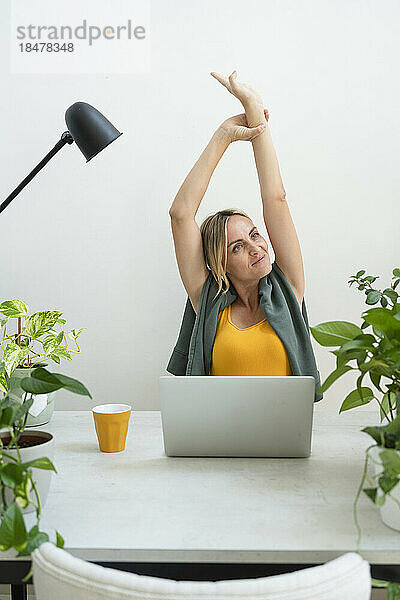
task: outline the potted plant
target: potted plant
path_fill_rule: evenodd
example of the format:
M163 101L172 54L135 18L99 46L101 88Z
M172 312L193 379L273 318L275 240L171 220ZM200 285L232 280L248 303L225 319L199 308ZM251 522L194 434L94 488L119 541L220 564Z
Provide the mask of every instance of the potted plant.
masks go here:
M310 328L312 335L320 345L338 348L330 352L336 355L336 368L319 388L318 393L323 393L338 379L349 371L354 370L359 373L355 389L348 394L341 405L339 412L349 410L376 400L379 405L381 425L365 427L362 431L369 435L375 442L366 449L363 474L353 507L353 514L357 531L357 549L360 549L361 531L357 516L357 503L362 490L380 510L382 521L393 529L400 530L400 413L397 409L400 405L400 309L399 294L395 291L400 281L400 268L394 268L391 287L386 287L383 291L375 289L371 286L378 277L364 275L366 270L360 270L349 279L350 286L357 282L358 289L364 291L367 305L374 305L379 302L380 306L363 312L361 326L345 321L332 321L323 323ZM387 587L388 599L400 592L400 588L397 584L373 580L373 586ZM374 388L361 385L367 374ZM373 467L373 477L368 472L369 460ZM356 367L347 363L355 361ZM372 332L366 330L372 327Z
M6 376L20 379L29 376L33 369L47 366L46 361L51 360L59 364L61 359L72 360L72 354L81 352L77 339L85 328L73 329L68 332L68 337L75 342L77 349L68 348L66 335L63 328L66 322L62 317L63 312L47 310L28 315L29 306L23 301L18 299L4 301L0 305L0 341L2 353L1 359L5 366L5 371L0 376L0 390L6 394L11 392L7 389ZM27 426L43 425L49 421L54 409L54 393L35 395L27 417ZM16 380L11 394L12 398L22 404L24 392ZM17 333L7 334L7 327L13 319L17 319Z
M22 379L8 376L4 362L0 362L0 377L4 377L8 390L0 402L0 513L1 517L0 532L0 550L4 551L13 548L18 552L17 556L27 556L44 541L49 541L48 535L39 529L42 509L47 497L52 471L56 472L52 460L54 453L54 440L50 433L26 429L28 413L35 394L47 394L62 388L81 395L91 396L85 386L77 380L58 373L52 373L41 367L31 370L29 375ZM26 528L23 513L36 511L36 523L28 532ZM19 385L30 398L25 397L22 403L12 398L12 390ZM57 532L55 542L58 547L63 547L64 543L62 536ZM31 574L31 570L23 580L27 581Z

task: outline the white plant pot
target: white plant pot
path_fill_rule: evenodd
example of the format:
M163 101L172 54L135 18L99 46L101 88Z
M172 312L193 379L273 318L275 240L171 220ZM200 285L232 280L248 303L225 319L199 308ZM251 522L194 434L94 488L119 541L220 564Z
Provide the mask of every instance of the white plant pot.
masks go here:
M46 424L50 421L54 410L54 401L56 392L52 392L45 395L41 395L42 397L46 396L47 405L45 407L39 414L35 416L29 413L28 414L26 425L27 427L38 426ZM10 376L22 379L29 376L36 366L32 368L16 368ZM18 387L13 390L11 397L22 404L23 397L25 393L21 387ZM34 405L30 408L34 410ZM35 396L33 396L34 400Z
M22 462L27 462L38 458L47 457L53 463L54 455L54 439L52 434L42 431L28 430L24 430L20 442L29 436L37 439L38 444L30 447L19 447L19 450ZM32 467L32 476L37 488L42 508L45 504L48 494L53 471L40 469ZM14 501L14 497L10 488L6 488L5 493L8 506ZM33 512L36 510L33 504L29 504L25 509L21 509L23 514ZM17 453L15 449L8 450L4 447L4 451L17 458ZM37 502L35 493L33 489L29 496L33 502ZM1 439L3 440L9 436L8 432L0 432ZM10 459L4 457L4 462L14 462Z
M400 507L398 503L386 494L385 504L380 508L381 518L384 524L395 530L400 531ZM368 451L372 460L369 461L372 465L374 475L381 473L383 468L379 453L385 449L377 446ZM400 504L400 484L398 484L389 492ZM399 450L397 454L400 454ZM377 481L377 479L373 481Z

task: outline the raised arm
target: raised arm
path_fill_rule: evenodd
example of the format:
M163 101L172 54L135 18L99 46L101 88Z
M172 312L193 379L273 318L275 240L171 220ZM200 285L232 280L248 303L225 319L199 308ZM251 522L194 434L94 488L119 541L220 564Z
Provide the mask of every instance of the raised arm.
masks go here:
M267 125L264 132L252 141L262 200L264 221L275 253L275 261L284 273L290 284L301 306L305 285L303 262L300 246L294 224L291 217L276 155L272 141L270 129L265 119L262 97L251 86L237 82L237 75L235 70L230 77L226 78L215 73L210 73L240 100L245 110L247 121L250 128L263 122Z
M195 220L195 216L209 184L212 175L220 159L231 142L238 140L250 140L263 131L262 127L248 128L245 115L241 114L227 119L216 131L182 184L170 208L169 212L178 267L182 281L193 307L196 312L200 298L202 288L208 275L208 270L205 263L200 230Z
M207 145L180 187L176 196L170 208L169 213L171 219L194 218L207 189L212 175L219 161L229 145L229 140L224 134L222 130L218 128Z

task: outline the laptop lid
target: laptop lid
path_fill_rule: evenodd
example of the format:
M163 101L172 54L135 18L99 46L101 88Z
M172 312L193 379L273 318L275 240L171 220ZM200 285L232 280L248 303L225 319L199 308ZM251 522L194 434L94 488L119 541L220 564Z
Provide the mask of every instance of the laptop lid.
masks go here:
M164 449L167 456L260 457L308 457L311 452L312 423L315 391L315 379L311 376L161 376L159 380L159 398L162 422Z

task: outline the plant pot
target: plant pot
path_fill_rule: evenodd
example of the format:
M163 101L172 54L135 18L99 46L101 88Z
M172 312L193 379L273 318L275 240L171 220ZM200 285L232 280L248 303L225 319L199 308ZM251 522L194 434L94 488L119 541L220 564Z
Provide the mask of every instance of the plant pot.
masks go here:
M400 531L400 507L394 499L387 495L386 496L385 503L380 509L381 518L384 524L397 531ZM371 458L370 462L372 465L374 475L381 473L383 468L379 453L385 449L381 447L377 446L372 448L369 452ZM389 492L400 504L400 482ZM396 451L398 455L400 455L400 451Z
M54 401L56 392L47 393L47 405L45 409L36 416L28 414L26 426L29 427L47 424L51 419L54 409ZM31 373L36 367L30 368L17 368L12 372L11 377L17 377L21 379L30 376ZM13 390L12 399L13 399L22 403L23 397L25 393L20 386ZM30 408L34 408L34 406Z
M28 430L24 430L18 444L20 454L21 458L21 462L26 462L43 457L48 457L53 463L54 455L54 439L52 434L42 431ZM40 469L32 467L32 472L33 480L36 484L42 508L44 506L47 498L50 486L51 478L53 471ZM8 505L14 501L14 497L10 488L6 488L5 493L6 501ZM8 444L10 439L8 432L0 432L1 439L4 445ZM37 509L30 503L25 509L21 509L23 514L33 512ZM15 449L8 449L4 448L4 451L17 458L17 453ZM36 503L36 496L33 489L28 497ZM28 447L23 447L19 446L28 442L35 444ZM14 461L4 456L4 462L8 463Z

